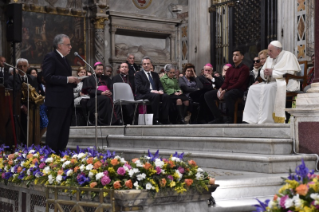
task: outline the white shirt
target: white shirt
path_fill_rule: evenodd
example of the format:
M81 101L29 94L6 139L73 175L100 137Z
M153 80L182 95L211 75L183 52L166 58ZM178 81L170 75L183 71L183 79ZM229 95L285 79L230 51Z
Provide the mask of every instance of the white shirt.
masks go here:
M143 70L149 81L150 81L148 73L152 73L150 71L146 72L148 71ZM154 90L152 87L151 82L150 85L150 90Z

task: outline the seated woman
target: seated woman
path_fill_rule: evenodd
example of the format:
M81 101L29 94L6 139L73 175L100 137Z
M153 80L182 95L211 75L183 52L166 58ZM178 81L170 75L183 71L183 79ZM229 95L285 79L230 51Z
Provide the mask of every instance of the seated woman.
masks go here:
M175 68L172 64L169 64L165 65L164 69L166 73L160 80L163 86L164 92L165 93L169 95L171 100L176 103L176 107L178 112L179 118L177 123L181 124L185 124L185 120L184 120L186 112L188 111L189 101L187 96L183 94L180 88L176 78L174 78L175 74ZM184 109L183 107L184 104Z
M87 99L91 98L89 96L82 93L83 82L82 81L77 84L77 85L78 86L73 89L74 91L74 107L81 105L82 112L86 122L88 121L87 116ZM84 67L79 67L79 69L77 71L77 76L79 77L86 76L87 74L87 72Z
M184 76L179 78L179 85L183 93L188 97L189 97L190 93L201 89L203 85L202 85L201 81L197 78L197 76L195 72L195 67L193 64L189 63L185 65L183 69L184 75Z
M38 74L38 70L35 68L28 68L27 73L29 75L31 75L37 78Z

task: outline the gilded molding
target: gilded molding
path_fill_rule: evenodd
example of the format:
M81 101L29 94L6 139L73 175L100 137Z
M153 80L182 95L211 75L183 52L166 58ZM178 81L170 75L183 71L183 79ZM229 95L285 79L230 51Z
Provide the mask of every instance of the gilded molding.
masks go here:
M110 20L106 17L102 17L104 18L98 18L94 19L94 25L96 29L104 29L105 23L103 22Z

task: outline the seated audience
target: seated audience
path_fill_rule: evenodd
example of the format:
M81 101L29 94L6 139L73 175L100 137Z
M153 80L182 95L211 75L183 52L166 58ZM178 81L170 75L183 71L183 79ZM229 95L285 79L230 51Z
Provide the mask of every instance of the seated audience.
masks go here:
M136 99L148 99L151 104L153 115L153 124L157 125L162 123L159 121L161 113L161 119L164 124L170 124L168 116L170 99L168 95L163 93L163 87L160 81L158 74L150 71L152 65L151 60L148 56L144 56L141 62L143 70L135 74ZM160 101L162 103L160 106ZM161 105L161 110L159 109Z
M222 75L219 74L221 73L216 72L215 71L214 76L218 77L222 76L223 80L225 79L226 73L228 69L228 68L232 66L231 64L225 64L223 67L222 71Z
M129 53L127 56L127 60L126 63L128 64L129 68L129 75L134 76L136 72L140 71L139 70L139 67L140 66L136 65L135 60L135 56L133 54Z
M180 124L186 124L184 119L188 110L189 102L188 97L182 93L175 75L175 68L172 64L167 64L165 67L165 71L166 73L160 80L163 86L164 92L165 93L169 95L171 102L175 104L178 112L179 117L177 123Z
M243 121L252 124L275 123L285 123L285 114L286 90L298 90L300 85L298 81L290 79L288 85L282 75L287 73L294 74L300 71L299 63L295 55L290 52L282 50L282 44L278 41L272 41L268 47L268 52L269 56L266 61L260 72L260 76L265 82L250 86L243 115Z
M111 65L107 65L105 66L104 75L110 78L112 78L113 70L112 66Z
M162 78L165 74L165 70L163 69L161 69L158 74L159 74L159 77Z
M87 106L91 114L95 114L95 93L97 93L97 103L98 121L97 119L99 125L109 125L111 121L111 117L113 115L112 124L121 124L121 120L118 115L116 107L112 115L112 107L113 103L112 94L112 83L111 79L103 74L104 70L104 65L100 62L96 62L94 66L94 70L97 78L97 85L98 87L96 91L96 80L94 76L90 76L83 81L82 93L87 94L91 97L88 101Z
M4 85L4 83L8 78L10 76L9 71L7 67L5 67L6 58L2 56L0 56L0 84Z
M132 90L133 95L135 91L135 82L134 75L128 75L129 70L128 68L128 64L126 63L121 63L120 66L120 74L117 75L112 78L113 83L125 83L129 84ZM129 104L127 105L123 105L122 108L123 114L124 124L132 124L133 119L134 115L135 105L133 104Z
M27 72L25 72L29 75L33 76L37 78L38 74L38 70L35 68L28 68Z
M210 124L219 123L224 123L221 111L217 108L215 101L218 100L224 100L226 104L227 111L227 115L225 123L233 123L234 111L234 107L235 103L238 98L243 98L244 92L247 88L248 83L249 69L247 66L242 63L244 56L243 52L239 50L235 50L233 53L233 59L234 65L228 69L225 80L221 87L217 90L213 90L205 93L205 99L208 106L214 116L214 120L210 122Z
M86 122L88 121L87 114L87 103L89 98L90 100L90 96L86 94L82 93L83 81L85 81L85 79L83 80L76 85L78 86L73 89L74 93L74 107L81 106L81 109ZM77 75L78 77L82 77L87 75L86 69L85 68L81 66L82 67L79 67L77 71Z
M268 56L268 49L265 49L261 51L258 53L258 56L260 60L261 67L264 65Z
M251 84L255 84L259 83L258 79L260 76L260 71L262 67L261 64L259 57L254 57L254 63L253 68L250 72L249 79L249 86L253 85Z

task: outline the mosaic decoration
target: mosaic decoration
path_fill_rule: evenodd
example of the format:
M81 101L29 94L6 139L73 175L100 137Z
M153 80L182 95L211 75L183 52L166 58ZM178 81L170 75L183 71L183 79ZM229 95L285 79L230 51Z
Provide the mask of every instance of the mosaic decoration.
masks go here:
M296 39L295 55L297 56L298 60L303 61L307 60L306 54L307 48L306 44L307 44L306 40L307 28L310 26L307 26L307 20L308 18L306 10L307 2L306 0L295 0L295 2L297 5L295 13L297 22L295 22L297 27L295 33L297 33Z
M304 13L303 15L301 15L297 17L298 19L298 24L297 28L298 32L298 41L303 40L305 40L305 19L306 17Z
M299 45L298 47L297 54L298 54L297 58L300 59L304 58L305 57L306 49L305 51L306 47L305 45Z
M305 0L296 0L298 1L297 4L297 11L301 11L305 10L305 6L306 4Z
M188 32L188 28L189 27L185 26L183 27L182 28L182 37L187 37Z
M135 6L139 9L145 9L149 7L152 2L152 0L132 0Z

